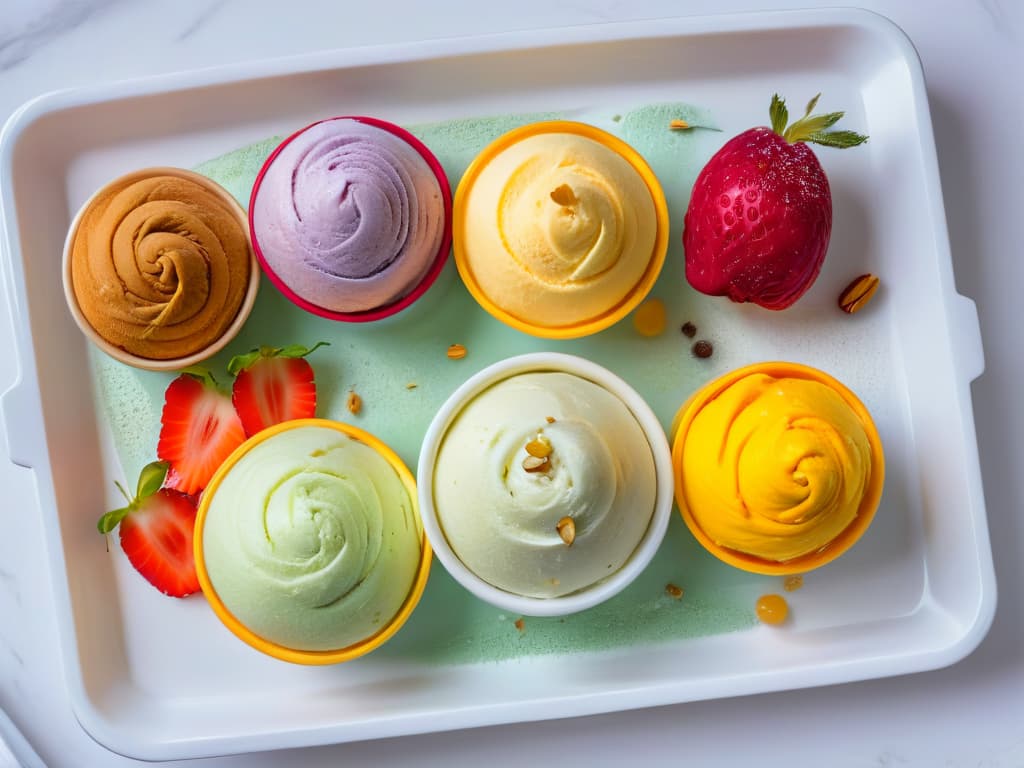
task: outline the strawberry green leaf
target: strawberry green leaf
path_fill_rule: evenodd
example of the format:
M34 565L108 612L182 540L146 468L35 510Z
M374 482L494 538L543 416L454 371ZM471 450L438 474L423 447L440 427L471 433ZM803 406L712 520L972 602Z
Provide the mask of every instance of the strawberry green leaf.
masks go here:
M130 506L114 510L103 515L98 521L97 526L99 533L106 534L114 530L123 519L131 510Z
M321 346L329 346L329 343L321 341L316 343L313 347L307 348L300 345L289 345L278 350L277 356L288 358L301 358L310 354Z
M247 353L241 355L237 355L231 358L228 365L228 371L232 376L236 376L242 371L250 366L263 356L261 349L254 349Z
M146 465L141 471L137 487L136 496L136 502L140 501L154 494L162 485L166 477L169 467L168 462L156 461Z
M780 135L784 134L788 120L788 111L785 105L785 101L776 94L773 94L770 109L771 127L774 132Z
M816 106L821 95L822 94L818 93L809 101L806 107L804 118L809 117Z
M807 116L789 126L784 133L784 138L791 143L807 140L811 135L821 132L835 124L844 116L844 112L835 112L822 115Z
M202 366L190 366L182 370L181 374L187 375L199 380L205 385L215 388L218 387L217 381L210 370Z
M232 376L236 376L242 371L247 369L260 359L277 357L286 358L303 358L322 346L329 346L328 342L321 341L309 348L296 344L279 348L267 347L261 347L240 355L233 357L228 364L228 371Z
M771 125L773 131L781 136L789 143L808 142L836 148L846 148L859 145L867 141L868 137L852 131L827 131L845 115L842 111L816 115L811 114L818 102L821 94L819 93L808 102L804 116L787 127L788 115L784 100L776 94L773 95L770 107Z
M824 146L838 148L842 149L860 145L866 142L869 137L852 131L843 130L841 131L826 131L813 134L807 138L807 141Z

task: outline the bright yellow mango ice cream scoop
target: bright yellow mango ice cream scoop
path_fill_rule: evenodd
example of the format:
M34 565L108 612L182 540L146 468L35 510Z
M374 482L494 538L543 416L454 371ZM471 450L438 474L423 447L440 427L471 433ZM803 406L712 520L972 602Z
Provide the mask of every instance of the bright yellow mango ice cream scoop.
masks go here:
M547 338L573 338L597 332L621 319L645 297L656 279L665 260L669 225L665 198L656 177L639 154L615 136L588 125L565 121L553 121L528 125L501 136L473 161L458 187L454 207L454 250L457 267L470 292L489 313L522 331Z
M724 561L748 571L767 574L798 573L823 565L840 555L860 537L871 521L880 498L884 476L884 461L881 443L869 412L850 390L823 372L791 363L764 363L732 372L701 389L679 413L673 449L677 501L688 527L707 549Z

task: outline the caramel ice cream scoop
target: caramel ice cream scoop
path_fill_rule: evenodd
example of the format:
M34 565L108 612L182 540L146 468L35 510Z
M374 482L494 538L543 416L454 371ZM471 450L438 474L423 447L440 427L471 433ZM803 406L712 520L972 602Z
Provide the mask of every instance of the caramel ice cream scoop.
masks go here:
M81 210L69 244L70 275L73 298L84 320L104 342L131 355L155 361L183 359L211 347L228 332L246 302L254 267L243 210L218 185L197 174L175 169L154 169L122 176L99 191Z

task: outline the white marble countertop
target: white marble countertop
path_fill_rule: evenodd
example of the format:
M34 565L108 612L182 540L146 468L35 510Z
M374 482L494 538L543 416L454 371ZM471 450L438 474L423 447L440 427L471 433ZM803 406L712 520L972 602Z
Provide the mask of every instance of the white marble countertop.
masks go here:
M1024 46L1024 3L1014 0L948 0L939 4L892 0L864 0L860 5L888 16L907 32L920 53L928 85L958 290L977 301L989 368L972 388L1000 602L992 629L977 651L949 669L885 680L591 717L197 761L196 766L447 764L621 763L642 747L651 763L798 765L865 766L1024 766L1024 411L1018 398L1024 367L1018 317L1024 274L1020 237L1021 204L1017 188L1024 176L1019 134L1024 116L1019 80ZM24 100L54 89L267 57L349 46L604 21L832 4L810 0L564 0L526 0L500 5L454 0L431 3L340 3L335 0L259 0L184 0L135 3L122 0L12 0L7 0L0 18L0 123ZM104 750L80 728L71 710L60 664L42 531L34 503L31 474L0 458L3 533L0 543L0 733L26 765L39 764L31 749L48 765L126 766L135 762ZM0 350L9 349L12 340L6 305L0 308ZM0 392L12 383L12 366L0 358ZM11 761L0 745L0 767Z

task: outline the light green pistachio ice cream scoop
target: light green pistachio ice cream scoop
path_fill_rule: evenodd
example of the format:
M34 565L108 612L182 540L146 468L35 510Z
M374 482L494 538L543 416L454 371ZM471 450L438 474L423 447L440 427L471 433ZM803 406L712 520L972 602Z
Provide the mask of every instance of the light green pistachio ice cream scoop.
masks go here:
M479 394L460 412L443 437L435 466L433 489L435 507L445 537L458 558L479 577L502 590L529 597L557 597L585 589L618 571L638 547L652 518L656 494L655 464L650 446L635 416L618 397L593 382L565 372L536 372L509 377ZM565 518L573 520L570 546L558 525Z
M304 426L277 433L251 448L222 479L209 506L203 533L204 560L210 581L224 605L243 625L264 639L292 649L310 651L337 650L366 639L387 625L404 603L415 578L421 554L421 530L409 492L393 466L373 448L329 427Z

